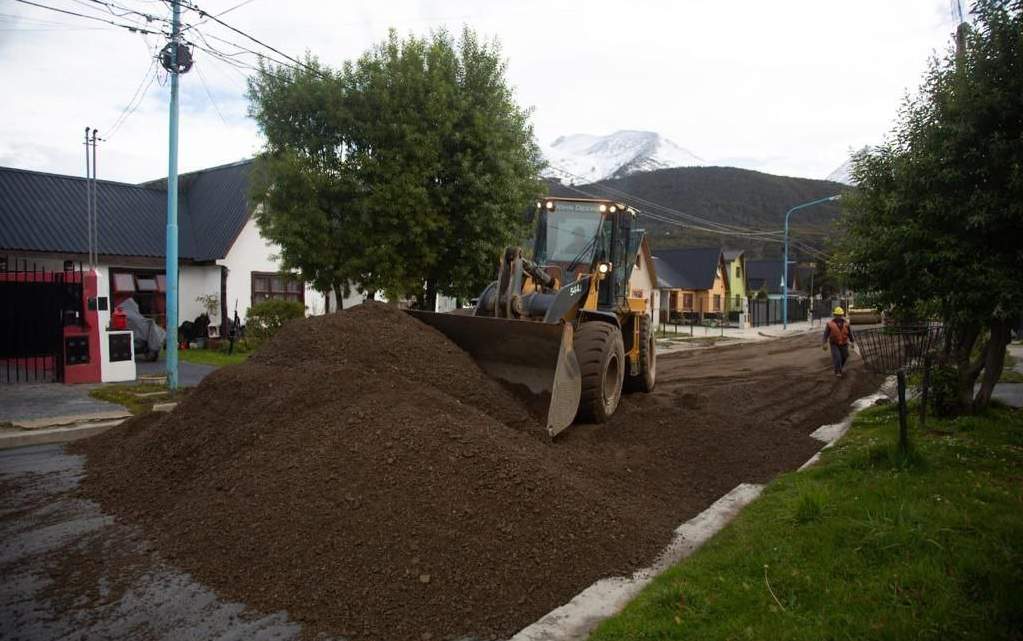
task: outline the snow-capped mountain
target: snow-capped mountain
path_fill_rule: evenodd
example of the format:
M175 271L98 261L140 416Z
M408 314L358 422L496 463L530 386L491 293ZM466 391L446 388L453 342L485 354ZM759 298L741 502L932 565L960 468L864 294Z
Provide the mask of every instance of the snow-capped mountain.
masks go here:
M857 154L871 151L870 145L862 147L858 152L850 153L850 157L840 166L829 174L826 178L826 180L842 183L851 186L856 186L852 176L852 158Z
M846 160L843 164L830 173L826 178L826 180L842 183L847 185L854 186L855 184L853 180L851 172L852 168L852 158Z
M605 136L578 134L560 137L543 151L549 164L546 174L568 184L584 184L612 178L617 178L633 173L673 167L701 166L706 164L702 159L654 132L624 130Z

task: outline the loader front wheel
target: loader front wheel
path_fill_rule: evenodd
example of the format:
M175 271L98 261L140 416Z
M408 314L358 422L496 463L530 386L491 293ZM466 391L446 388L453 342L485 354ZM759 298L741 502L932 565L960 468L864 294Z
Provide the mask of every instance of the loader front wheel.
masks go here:
M576 332L574 350L580 366L581 380L581 396L576 421L587 423L604 423L614 414L620 402L624 375L624 353L623 342L620 330L616 326L600 321L592 321L582 324Z
M654 333L651 326L650 318L644 314L638 317L639 329L638 335L639 351L638 357L639 373L635 376L626 376L625 389L630 392L641 392L648 393L654 390L656 378L656 350Z

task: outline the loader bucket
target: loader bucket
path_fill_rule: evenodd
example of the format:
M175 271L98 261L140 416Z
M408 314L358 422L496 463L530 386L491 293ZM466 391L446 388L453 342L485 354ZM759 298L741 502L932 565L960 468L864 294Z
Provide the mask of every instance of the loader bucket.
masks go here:
M484 372L494 378L527 387L534 395L550 394L545 428L552 437L571 425L577 412L581 394L581 373L573 348L573 330L571 325L429 312L408 310L413 317L440 331L472 357Z

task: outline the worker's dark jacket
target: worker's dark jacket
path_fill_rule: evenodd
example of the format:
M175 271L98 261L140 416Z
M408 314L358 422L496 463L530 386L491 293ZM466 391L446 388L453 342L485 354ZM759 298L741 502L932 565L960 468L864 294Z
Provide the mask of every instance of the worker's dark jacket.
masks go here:
M829 340L833 344L842 346L855 341L850 324L843 317L835 317L826 324L822 340L823 341Z

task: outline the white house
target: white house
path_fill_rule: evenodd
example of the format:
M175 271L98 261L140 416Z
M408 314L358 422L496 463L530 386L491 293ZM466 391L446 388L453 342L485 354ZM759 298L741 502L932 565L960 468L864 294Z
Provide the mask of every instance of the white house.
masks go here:
M274 256L279 249L259 235L248 199L247 174L252 161L244 161L179 176L178 248L179 258L179 322L193 319L206 311L197 297L216 294L221 306L210 318L215 325L232 316L236 308L242 320L251 304L274 297L302 302L311 315L325 312L325 296L281 274ZM138 185L98 180L97 270L109 291L100 291L115 305L130 297L135 299L144 315L166 325L166 179ZM88 268L88 223L85 211L87 179L0 167L0 260L24 264L60 271L68 260Z
M647 313L655 326L659 321L660 315L661 299L658 288L658 280L651 251L646 237L644 236L630 277L629 286L630 296L637 298L644 298L647 302Z

